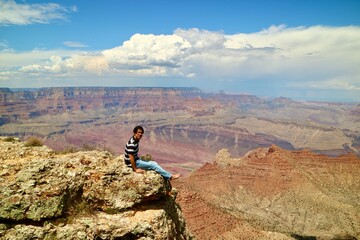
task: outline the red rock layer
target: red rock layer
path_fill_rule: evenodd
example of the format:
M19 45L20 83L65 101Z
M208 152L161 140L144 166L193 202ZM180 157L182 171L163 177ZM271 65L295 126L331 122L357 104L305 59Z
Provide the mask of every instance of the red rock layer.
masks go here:
M292 234L303 236L333 237L339 234L359 237L360 229L360 159L352 154L345 155L335 158L328 157L308 151L288 151L274 145L269 148L253 150L240 159L231 159L228 155L219 153L214 163L208 163L187 177L175 182L175 186L179 188L179 194L178 201L181 206L190 229L198 239L209 239L206 234L213 232L217 239L221 239L222 234L229 236L241 236L249 233L249 228L245 223L250 223L255 230L253 237L259 236L259 232L270 231L286 234L288 237ZM245 227L234 229L234 225ZM231 235L226 231L231 231Z

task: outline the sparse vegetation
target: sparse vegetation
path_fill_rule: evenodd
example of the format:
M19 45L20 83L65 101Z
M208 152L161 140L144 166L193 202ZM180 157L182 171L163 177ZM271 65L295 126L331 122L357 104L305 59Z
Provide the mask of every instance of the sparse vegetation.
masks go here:
M6 142L14 142L17 140L13 137L7 137L3 140Z
M59 153L61 154L74 153L79 151L79 149L78 149L74 146L69 146L64 149L58 152Z
M145 161L151 161L152 159L152 155L151 154L147 154L140 157L140 158Z
M35 137L32 137L28 138L28 139L25 144L26 147L34 147L43 146L43 142L39 139Z
M58 152L58 153L62 154L73 153L81 151L92 151L96 150L101 151L105 151L109 152L113 155L115 155L115 152L110 148L106 146L102 146L89 144L86 143L81 146L82 147L77 147L73 145L69 146Z
M95 145L85 143L84 145L83 143L81 150L84 151L91 151L98 150L98 147Z

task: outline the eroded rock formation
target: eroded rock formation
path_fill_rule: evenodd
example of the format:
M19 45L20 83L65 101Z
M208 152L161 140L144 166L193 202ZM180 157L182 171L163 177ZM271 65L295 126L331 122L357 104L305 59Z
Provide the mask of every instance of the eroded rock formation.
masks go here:
M28 137L35 136L57 152L70 147L81 149L83 145L103 146L120 155L123 151L123 144L127 141L136 125L144 125L146 134L143 139L142 151L150 154L166 168L186 174L202 166L205 162L209 162L220 149L227 148L233 156L241 156L255 148L267 147L274 144L288 150L308 148L331 156L337 156L345 153L352 152L359 155L360 151L360 105L355 103L338 103L302 102L284 98L272 99L243 94L205 93L196 88L155 88L89 87L59 87L55 88L25 89L14 89L0 88L0 135L17 137L25 141ZM188 153L184 159L184 152Z
M148 170L145 174L136 174L124 165L121 157L114 157L106 151L100 151L80 152L64 154L55 154L53 150L45 146L37 147L28 147L17 139L0 137L0 239L126 239L191 239L184 222L181 211L175 202L175 198L166 195L166 184L161 176Z
M353 154L349 154L334 158L316 154L310 151L289 151L274 145L268 148L260 148L251 151L241 158L233 158L225 148L219 151L213 163L208 163L187 177L176 183L179 190L178 200L182 208L188 226L197 239L327 239L360 239L360 159Z

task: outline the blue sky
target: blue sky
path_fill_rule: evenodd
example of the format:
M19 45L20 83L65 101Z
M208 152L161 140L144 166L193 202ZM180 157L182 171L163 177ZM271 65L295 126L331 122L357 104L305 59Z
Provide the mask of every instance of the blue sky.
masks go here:
M330 101L360 101L360 10L360 1L356 0L302 0L210 1L145 1L99 0L35 1L14 1L0 0L0 87L18 88L23 87L78 86L129 86L196 87L209 92L247 93L262 96L278 97L282 96L296 99Z

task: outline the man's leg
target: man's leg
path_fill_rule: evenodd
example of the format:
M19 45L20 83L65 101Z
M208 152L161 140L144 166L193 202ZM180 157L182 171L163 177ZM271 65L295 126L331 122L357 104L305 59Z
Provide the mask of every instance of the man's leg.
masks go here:
M172 174L162 168L157 162L153 161L144 161L140 159L139 158L136 162L136 166L141 169L148 170L153 170L158 173L165 178L165 179L170 180L172 176Z

